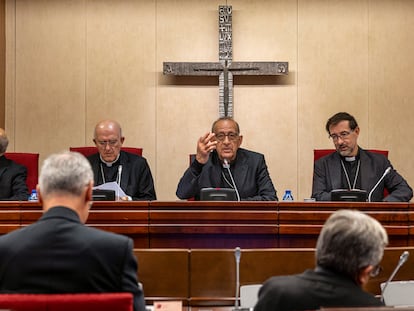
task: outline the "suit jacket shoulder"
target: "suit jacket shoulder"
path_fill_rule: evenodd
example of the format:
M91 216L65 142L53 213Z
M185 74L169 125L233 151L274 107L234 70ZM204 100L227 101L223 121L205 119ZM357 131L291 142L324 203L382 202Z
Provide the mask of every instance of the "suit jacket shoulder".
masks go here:
M26 183L27 173L27 169L26 167L6 158L4 155L0 159L0 200L6 200L27 201L29 195Z

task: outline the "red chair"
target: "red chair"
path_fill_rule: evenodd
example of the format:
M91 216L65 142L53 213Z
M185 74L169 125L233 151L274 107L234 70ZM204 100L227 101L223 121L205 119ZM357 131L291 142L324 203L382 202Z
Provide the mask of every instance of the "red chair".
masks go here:
M86 147L70 147L70 151L82 153L85 157L87 157L98 152L97 148L94 146L88 146ZM142 156L143 148L125 147L120 148L124 151L135 154L141 156Z
M10 152L6 152L5 154L6 158L15 161L15 162L24 166L27 168L27 176L26 183L30 194L31 189L35 189L38 183L39 165L39 153L32 153Z
M16 311L95 311L93 310L100 311L133 311L133 301L131 293L99 293L65 294L22 294L0 294L0 309L8 309Z

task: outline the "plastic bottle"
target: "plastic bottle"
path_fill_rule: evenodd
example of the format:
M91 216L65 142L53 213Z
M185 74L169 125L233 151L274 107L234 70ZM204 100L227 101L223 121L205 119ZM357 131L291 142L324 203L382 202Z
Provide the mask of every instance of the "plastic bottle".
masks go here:
M291 190L285 190L285 194L283 195L283 199L281 200L286 201L294 201L293 194L292 196Z
M36 189L33 189L31 192L30 197L29 195L28 201L38 201L38 198Z

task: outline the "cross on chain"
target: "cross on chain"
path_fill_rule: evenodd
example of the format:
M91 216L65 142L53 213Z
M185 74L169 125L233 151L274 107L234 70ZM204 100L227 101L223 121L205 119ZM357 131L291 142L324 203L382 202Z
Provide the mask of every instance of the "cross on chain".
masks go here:
M232 6L219 6L219 62L163 62L163 75L188 76L219 76L219 117L228 116L233 117L233 75L252 75L256 76L265 75L288 75L288 62L232 62L233 55L232 46Z

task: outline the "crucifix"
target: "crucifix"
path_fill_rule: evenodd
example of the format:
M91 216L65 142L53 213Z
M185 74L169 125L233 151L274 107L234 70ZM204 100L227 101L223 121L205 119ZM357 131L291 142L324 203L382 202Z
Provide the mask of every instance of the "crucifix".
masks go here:
M163 62L163 75L190 76L219 76L219 117L228 116L233 117L233 75L256 75L254 76L284 75L288 75L288 62L233 62L232 37L232 6L219 6L219 62Z

